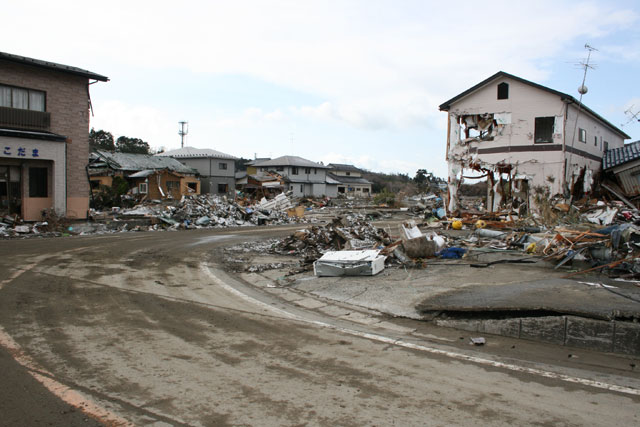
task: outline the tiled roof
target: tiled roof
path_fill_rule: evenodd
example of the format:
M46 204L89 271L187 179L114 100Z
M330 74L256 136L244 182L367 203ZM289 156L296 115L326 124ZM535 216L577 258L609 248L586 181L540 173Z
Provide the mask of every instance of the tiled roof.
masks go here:
M216 150L210 149L203 149L192 147L184 147L182 148L168 151L161 153L156 154L156 156L179 158L211 158L232 159L236 159L236 157Z
M347 164L337 164L331 163L327 165L335 170L349 172L362 172L362 170L358 168L353 165Z
M134 172L148 170L157 170L168 169L179 173L190 174L197 174L196 170L184 165L177 160L171 157L162 157L143 154L137 154L113 152L97 150L93 155L98 157L106 162L112 169L126 171L130 171Z
M606 170L640 158L640 140L624 145L625 146L605 151L603 159L603 169Z
M4 60L22 64L30 65L35 67L48 69L76 75L96 80L105 82L109 80L108 77L94 73L90 71L71 66L30 58L3 52L0 52L0 60Z
M338 181L343 184L357 184L364 185L371 184L371 182L366 179L361 177L357 177L337 175L328 172L328 176L332 178L334 180Z
M309 167L323 169L329 169L329 167L297 156L284 156L273 159L254 163L253 167L254 166L258 167L279 166L288 166Z

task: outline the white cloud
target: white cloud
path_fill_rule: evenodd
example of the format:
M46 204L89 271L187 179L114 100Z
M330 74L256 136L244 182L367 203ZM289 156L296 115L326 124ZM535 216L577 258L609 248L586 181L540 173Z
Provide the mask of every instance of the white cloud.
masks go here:
M246 109L239 114L227 113L221 117L217 118L212 121L212 127L231 128L249 128L265 122L277 122L287 120L287 115L278 109L268 112L264 112L261 108L251 107Z
M339 1L294 2L285 0L273 0L268 2L189 2L179 7L172 1L116 1L80 11L74 2L13 2L5 6L6 16L17 16L37 7L39 14L29 14L31 28L48 28L51 16L57 16L56 32L48 32L47 41L34 37L26 43L22 37L7 37L21 32L22 24L17 18L3 23L6 49L20 42L20 53L73 64L92 64L98 55L109 67L96 69L108 75L110 67L133 66L151 69L181 67L200 72L250 75L279 85L314 94L328 100L313 110L298 106L300 112L325 120L344 121L355 127L373 129L433 124L439 103L501 69L539 81L549 76L544 61L560 52L576 39L594 39L637 22L637 13L604 3L542 0L535 2L490 1L482 3L463 1L445 7L442 2L406 1L399 8L397 2ZM284 112L271 117L281 119Z
M91 119L91 126L97 130L102 129L111 132L116 139L120 136L139 138L147 142L153 147L165 146L173 140L178 142L177 121L167 116L163 111L142 105L130 105L120 101L109 101L103 102L94 100L94 109L97 115Z

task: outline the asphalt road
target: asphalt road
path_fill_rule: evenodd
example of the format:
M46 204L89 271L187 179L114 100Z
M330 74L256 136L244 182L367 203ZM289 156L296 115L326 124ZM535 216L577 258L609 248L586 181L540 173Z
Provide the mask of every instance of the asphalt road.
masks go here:
M518 360L503 354L476 354L447 338L425 334L424 342L406 341L400 327L386 331L361 323L352 326L312 310L294 308L219 271L220 248L234 242L287 232L290 228L141 233L54 239L9 240L0 242L0 415L0 425L90 425L96 421L108 425L321 425L325 426L396 425L640 425L640 400L637 375L601 366L589 372L589 362L573 370L559 365L560 375L551 375L550 356L541 354Z

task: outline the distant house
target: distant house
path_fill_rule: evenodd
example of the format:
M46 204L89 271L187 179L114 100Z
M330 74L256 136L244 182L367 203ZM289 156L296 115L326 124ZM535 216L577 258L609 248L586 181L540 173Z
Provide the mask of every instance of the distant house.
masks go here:
M231 194L235 192L235 163L236 157L211 149L203 149L191 147L183 147L183 148L172 150L157 154L158 157L170 157L175 159L187 166L197 170L200 176L200 180L202 185L202 193L221 194Z
M488 208L496 210L503 201L520 201L528 205L535 186L547 189L551 195L570 192L578 196L589 190L595 173L600 171L603 156L607 150L621 147L629 136L595 112L569 95L501 71L443 103L439 108L448 114L447 158L449 169L449 210L456 210L458 204L457 191L464 175L472 171L485 175L489 181Z
M603 160L603 172L613 175L627 197L634 197L640 195L640 141L636 141L617 148L606 151Z
M200 194L200 182L197 176L197 171L170 157L160 157L148 155L100 151L91 153L88 168L92 189L97 189L101 185L111 186L114 177L119 176L127 180L134 194L145 194L152 199L179 198L184 195Z
M260 161L255 162L252 166L257 173L272 172L282 176L285 185L285 189L292 191L294 196L299 197L336 197L339 182L327 176L327 172L330 168L321 164L296 156L283 156L275 159Z
M339 195L342 194L347 196L362 197L370 197L372 192L372 183L366 179L362 177L362 170L352 165L346 164L331 164L327 165L331 168L328 172L328 177L339 182L337 189Z
M92 83L109 81L107 77L75 67L0 52L0 217L8 214L21 216L25 221L41 221L43 210L51 209L61 216L72 218L86 218L89 208L89 184L85 170L89 149L90 98L89 89Z
M282 176L272 172L265 172L250 174L246 171L236 172L236 189L246 194L257 198L274 196L284 191L286 185Z

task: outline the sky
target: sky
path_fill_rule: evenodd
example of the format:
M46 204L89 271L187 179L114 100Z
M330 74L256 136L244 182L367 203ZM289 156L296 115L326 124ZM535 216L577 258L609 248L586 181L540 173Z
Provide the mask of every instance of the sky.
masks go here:
M152 148L170 150L180 148L179 121L189 122L185 145L213 149L247 159L296 155L316 162L352 164L371 171L414 175L418 169L426 169L444 178L447 172L445 156L447 117L437 106L501 70L577 97L584 71L578 64L587 57L586 43L597 49L590 58L594 68L587 70L585 104L630 135L632 141L640 139L640 123L629 116L640 111L640 4L636 1L459 1L448 4L441 1L324 0L318 1L146 1L140 0L97 2L20 0L2 2L4 19L0 29L0 51L75 66L109 77L110 81L91 85L91 96L94 112L90 127L147 141Z

